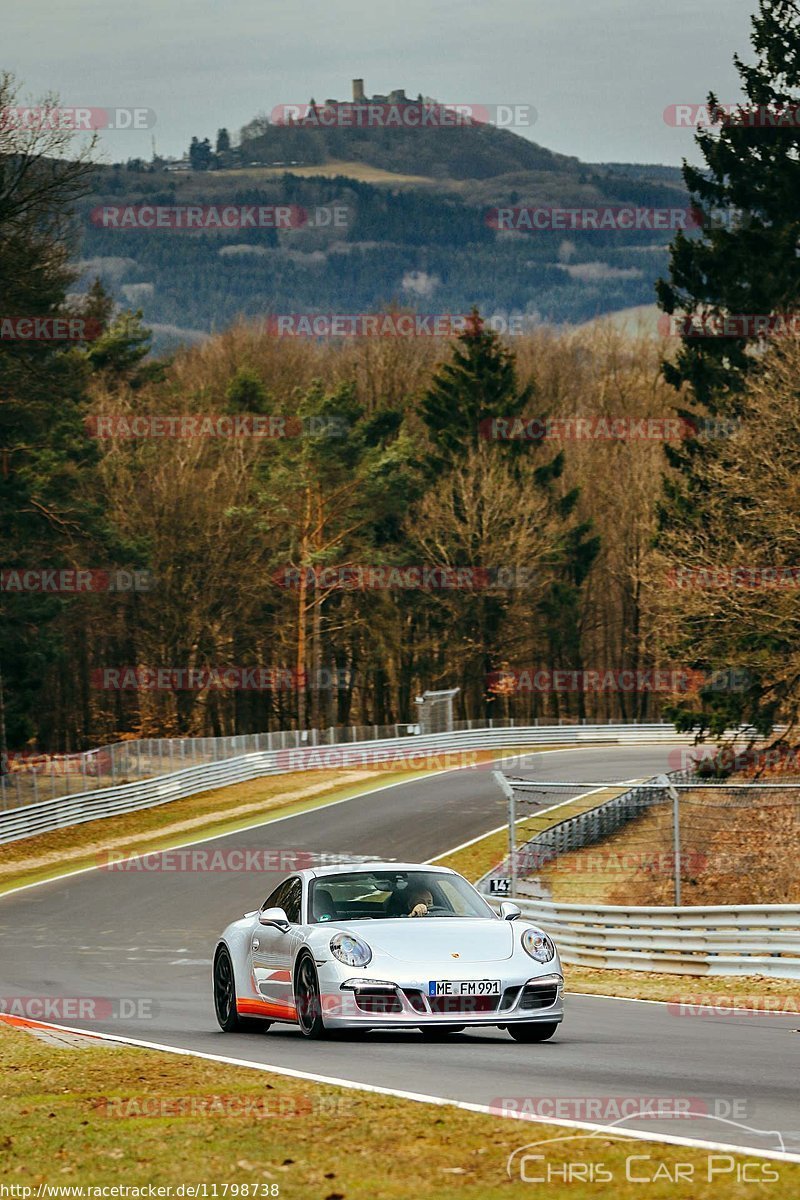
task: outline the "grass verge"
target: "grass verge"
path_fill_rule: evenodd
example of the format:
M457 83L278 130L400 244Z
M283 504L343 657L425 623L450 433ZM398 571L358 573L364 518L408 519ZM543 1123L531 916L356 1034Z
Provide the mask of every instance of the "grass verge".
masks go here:
M436 860L437 865L446 866L458 871L471 881L476 881L504 859L508 852L508 832L506 827L499 831L488 835L457 851L443 855ZM518 847L527 840L562 821L586 811L623 792L627 788L621 787L595 792L591 795L567 800L554 806L545 813L532 814L519 820L516 826L516 841Z
M431 754L422 766L413 769L357 768L317 769L267 776L248 782L210 790L159 806L64 828L0 846L0 894L26 884L42 881L98 864L109 851L142 854L175 848L197 839L225 834L276 817L307 811L387 785L411 781L439 768L491 766L495 758L540 752L540 748L520 750L511 748L500 751L471 751Z
M146 853L173 848L199 838L224 834L275 817L305 811L388 784L412 780L419 771L343 770L332 769L270 776L205 792L167 804L61 829L3 845L0 851L0 894L18 886L51 878L97 864L107 852Z
M615 1198L641 1197L642 1183L626 1182L626 1157L637 1154L636 1175L653 1177L646 1193L651 1200L706 1200L752 1196L754 1183L737 1184L733 1157L726 1159L727 1171L708 1180L711 1152L601 1136L419 1103L148 1050L81 1043L77 1048L53 1047L23 1031L0 1023L0 1075L4 1102L0 1146L0 1184L38 1186L120 1186L239 1185L238 1197L279 1195L282 1200L408 1200L409 1196L434 1196L439 1200L498 1200L517 1191L505 1172L509 1155L522 1146L562 1135L571 1139L535 1148L547 1161L528 1164L529 1172L580 1170L600 1161L613 1177ZM783 1196L800 1194L800 1165L751 1160L752 1171L777 1173ZM561 1182L555 1173L546 1195L580 1200L599 1196L603 1183ZM519 1055L523 1048L510 1043L499 1051ZM684 1164L684 1183L674 1182L678 1164ZM544 1047L526 1047L532 1058L546 1051ZM683 1120L679 1132L691 1136Z
M774 1005L800 1014L800 981L769 978L762 976L703 976L587 967L564 964L565 984L568 992L606 995L624 998L668 1001L726 1007L728 998L744 1006L767 1010ZM502 860L508 849L507 829L490 835L466 847L436 859L437 865L449 866L474 882ZM593 795L589 800L568 801L545 814L525 819L517 825L517 844L541 831L616 794L613 790ZM606 902L591 893L585 897L575 888L566 896L555 896L563 902L598 903ZM544 868L551 873L561 860Z

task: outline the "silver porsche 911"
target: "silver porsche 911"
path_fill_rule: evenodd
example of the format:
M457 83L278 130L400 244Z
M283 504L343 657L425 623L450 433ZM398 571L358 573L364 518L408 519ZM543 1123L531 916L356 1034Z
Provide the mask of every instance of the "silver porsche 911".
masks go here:
M540 1042L552 1036L563 1017L563 975L556 948L547 934L521 918L518 906L504 901L499 916L470 884L453 870L422 865L364 863L300 871L283 880L259 909L228 925L217 946L213 962L213 988L217 1020L224 1031L266 1028L275 1021L297 1024L306 1037L319 1038L334 1030L419 1028L425 1036L437 1037L480 1026L505 1027L518 1042Z

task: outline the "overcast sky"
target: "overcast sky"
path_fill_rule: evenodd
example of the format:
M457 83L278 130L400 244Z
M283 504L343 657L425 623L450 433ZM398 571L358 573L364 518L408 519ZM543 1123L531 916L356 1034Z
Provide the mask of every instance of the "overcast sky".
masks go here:
M236 131L253 116L278 104L330 97L349 98L351 78L363 75L368 94L404 87L411 96L421 92L449 103L533 104L538 112L537 125L523 133L546 147L591 161L630 161L678 164L683 156L695 157L691 133L666 126L662 113L669 104L702 102L711 87L723 102L740 98L732 57L735 50L750 58L749 19L757 0L508 0L290 0L135 0L26 0L3 6L0 67L12 69L32 95L55 89L65 105L145 107L156 111L155 137L159 154L182 154L192 135L213 137L220 125ZM119 132L103 136L103 149L108 160L151 155L151 133Z

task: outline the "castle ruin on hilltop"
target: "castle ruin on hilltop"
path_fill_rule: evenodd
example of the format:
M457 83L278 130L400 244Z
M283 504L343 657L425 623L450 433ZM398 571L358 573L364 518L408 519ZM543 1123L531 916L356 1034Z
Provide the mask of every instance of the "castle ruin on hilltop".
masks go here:
M414 99L406 95L404 88L393 89L388 95L378 94L367 96L364 87L364 80L360 78L352 79L352 101L340 101L336 99L326 99L324 103L326 107L335 107L342 103L351 103L358 104L369 103L397 105L419 103L431 104L437 102L431 97L419 95Z

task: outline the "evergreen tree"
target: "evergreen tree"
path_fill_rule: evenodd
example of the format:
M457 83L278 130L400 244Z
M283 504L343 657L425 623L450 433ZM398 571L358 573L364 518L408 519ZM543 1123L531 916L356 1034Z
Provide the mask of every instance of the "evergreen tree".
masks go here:
M440 368L421 402L420 411L441 462L451 461L463 456L468 449L477 447L481 437L482 422L494 417L513 417L523 413L533 400L534 393L531 385L519 390L514 357L503 345L497 333L486 327L477 310L473 307L464 330L455 341L451 360Z
M538 488L547 495L552 513L561 522L562 532L554 547L550 585L539 606L538 623L550 667L580 667L580 616L582 587L600 548L599 538L594 535L591 522L578 522L573 518L580 493L576 487L566 492L560 485L565 462L563 451L537 466L530 466L531 443L517 441L489 443L485 423L491 418L542 415L529 412L536 394L534 385L519 386L514 355L504 347L498 334L485 326L475 308L466 327L456 340L451 361L440 367L421 403L421 414L436 449L437 469L446 469L483 444L490 453L505 452L521 488ZM489 602L484 607L486 643L491 645L503 605Z
M107 560L108 534L95 469L98 451L84 430L89 372L84 352L72 343L54 340L3 341L0 350L0 444L2 448L0 560L5 567L51 568ZM69 262L74 253L73 205L89 191L93 172L89 147L76 155L68 134L60 130L25 130L0 122L0 313L44 318L71 315L66 295L76 276ZM48 690L47 673L57 673L63 642L55 621L72 602L59 596L25 593L1 594L0 649L8 745L14 750L34 733L34 716ZM0 75L0 112L14 108L17 87L10 75ZM54 97L46 97L42 107L57 107ZM98 305L98 292L94 288L91 302Z
M698 324L705 315L781 315L793 312L800 298L800 13L794 0L760 0L751 38L757 61L751 66L734 57L747 101L727 114L712 93L707 104L721 127L698 133L696 140L707 165L702 170L684 165L684 178L705 224L699 236L678 234L672 247L670 281L659 280L658 299L665 313L695 315ZM711 685L669 710L680 727L720 732L746 719L761 729L771 728L775 713L776 677L760 665L753 671L753 653L764 637L740 615L735 637L722 636L720 605L699 605L677 592L679 619L667 647L679 664L697 668L710 679L747 676L752 681L744 693ZM720 536L718 483L733 452L721 438L696 437L665 451L673 472L668 478L659 512L659 545L674 566L681 566L686 556L719 555L710 567L741 561L740 520L755 500L743 492L740 512L733 506L726 527L728 547ZM762 377L769 379L772 359L760 338L684 335L677 361L665 364L665 378L684 393L693 411L681 411L690 420L706 414L747 422L749 389Z
M734 60L747 98L740 108L727 114L711 92L707 106L721 123L719 130L701 130L695 138L706 165L700 169L684 163L684 178L703 227L698 237L678 233L672 247L669 281L659 280L656 294L666 314L778 314L794 310L800 296L800 164L798 153L800 135L800 14L795 0L760 0L758 11L752 18L755 65L746 65L737 55ZM677 387L688 384L697 403L712 411L736 411L736 398L747 372L759 358L749 352L753 338L685 336L677 362L665 367L667 378Z
M163 370L163 364L142 365L151 348L152 333L143 325L142 310L121 312L111 319L107 318L99 337L91 343L87 351L87 358L94 372L104 374L109 382L125 382L134 389L154 378L159 378Z

